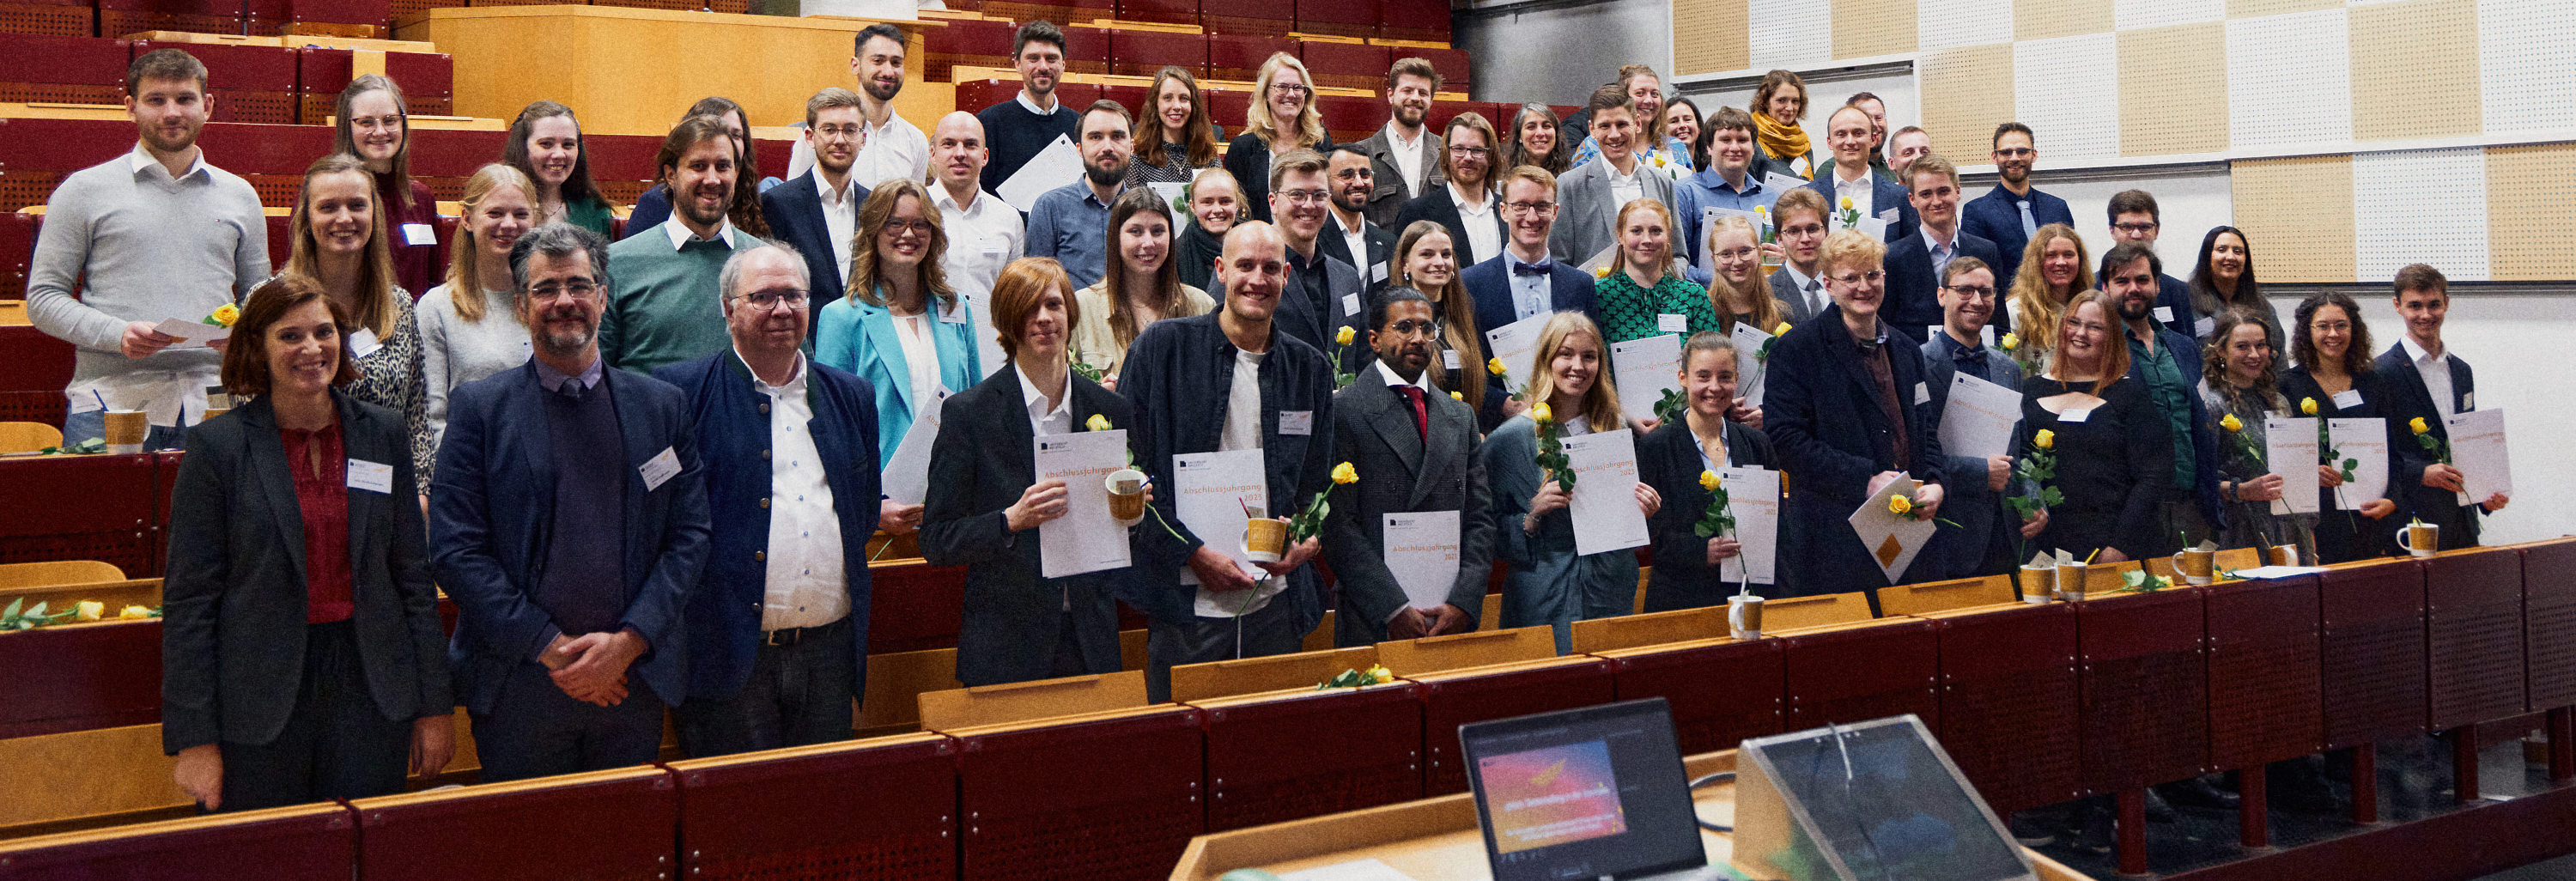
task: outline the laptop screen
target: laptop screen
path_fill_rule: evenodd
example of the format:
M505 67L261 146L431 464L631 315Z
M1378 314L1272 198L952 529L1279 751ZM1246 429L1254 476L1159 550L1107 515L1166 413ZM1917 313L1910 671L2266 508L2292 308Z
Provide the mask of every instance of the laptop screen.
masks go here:
M1623 878L1707 865L1666 703L1656 698L1462 726L1460 736L1494 878L1498 881Z

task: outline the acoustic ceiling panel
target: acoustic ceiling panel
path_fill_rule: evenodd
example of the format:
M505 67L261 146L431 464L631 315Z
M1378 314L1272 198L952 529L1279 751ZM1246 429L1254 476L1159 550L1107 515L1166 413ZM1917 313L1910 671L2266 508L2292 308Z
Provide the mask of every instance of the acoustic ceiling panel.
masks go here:
M2108 32L2015 43L2013 53L2014 117L2045 137L2046 155L2053 159L2107 159L2119 155L2122 116L2109 108L2127 103L2123 94L2127 86L2118 68L2117 34Z
M2113 29L2113 0L2016 0L2014 14L2015 38L2021 40L2043 39L2109 31Z
M2115 0L2114 20L2118 30L2128 30L2221 21L2227 17L2227 0Z
M2227 0L2227 17L2231 19L2251 18L2332 8L2341 8L2345 5L2344 0Z
M2365 279L2391 278L2398 268L2413 263L2429 263L2454 281L2481 281L2489 278L2487 224L2478 222L2478 214L2454 211L2456 200L2433 198L2433 194L2485 194L2489 183L2484 148L2469 148L2356 154L2351 161L2351 202L2356 278Z
M2013 82L2013 50L2009 43L1923 52L1917 64L1924 129L1930 137L1933 150L1949 156L1974 157L1986 151L1994 127L2010 118L2012 103L1993 99L1996 84Z
M2014 0L1917 0L1918 42L1922 50L2010 42L2014 34Z
M1831 0L1833 56L1838 59L1864 58L1914 52L1917 48L1917 0Z
M2358 142L2473 136L2481 133L2479 91L2464 87L2478 76L2480 31L2475 0L2413 0L2407 2L2357 7L2347 11L2352 67L2352 139Z
M2227 117L2228 99L2225 26L2218 22L2119 32L2116 64L2122 72L2119 108L2119 153L2126 157L2220 152L2229 148L2229 128L2216 122Z
M2569 51L2568 40L2576 31L2576 3L2568 0L2478 0L2477 46L2480 93L2485 131L2490 134L2552 132L2561 137L2576 126L2576 52Z
M2336 9L2252 19L2234 19L2227 23L2228 114L2231 144L2238 149L2268 146L2348 142L2351 134L2350 74L2344 9Z
M2355 278L2354 185L2351 157L2338 155L2234 162L2230 180L2235 224L2249 235L2262 256L2261 274L2264 279L2291 282L2349 282Z

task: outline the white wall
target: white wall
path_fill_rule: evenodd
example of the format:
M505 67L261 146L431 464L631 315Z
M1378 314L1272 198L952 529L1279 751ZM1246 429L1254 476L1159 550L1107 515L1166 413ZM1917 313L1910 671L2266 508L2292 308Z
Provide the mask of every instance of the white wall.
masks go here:
M1845 68L1797 69L1809 85L1809 114L1802 126L1808 131L1821 163L1828 155L1822 137L1826 116L1852 95L1863 91L1878 95L1887 106L1889 131L1921 123L1916 78L1909 65L1901 69L1877 66L1866 68ZM1758 80L1747 82L1698 83L1679 86L1707 116L1723 105L1746 110ZM1976 162L1959 164L1985 164L1982 156Z
M1472 100L1520 103L1535 101L1558 105L1582 105L1597 87L1612 80L1621 66L1642 61L1665 70L1672 56L1669 5L1649 0L1568 4L1547 1L1485 0L1453 11L1453 45L1471 56L1474 74Z

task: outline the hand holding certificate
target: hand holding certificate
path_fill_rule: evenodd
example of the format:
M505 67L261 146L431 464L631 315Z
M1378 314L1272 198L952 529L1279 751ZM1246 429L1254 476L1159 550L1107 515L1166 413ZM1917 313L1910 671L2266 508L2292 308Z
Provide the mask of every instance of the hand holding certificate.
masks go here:
M1891 500L1898 495L1913 496L1920 484L1908 475L1900 474L1870 496L1848 519L1862 542L1891 583L1896 583L1938 528L1934 520L1909 518L1901 509L1911 506L1891 506Z
M2281 496L2271 502L2270 511L2276 515L2298 513L2317 513L2320 483L2318 472L2311 464L2319 460L2316 417L2287 418L2266 415L2266 460L2270 473L2282 476Z
M1740 547L1737 555L1720 562L1720 577L1722 582L1774 584L1781 493L1780 472L1756 467L1719 469L1718 473L1728 493L1728 509L1736 521L1733 533Z
M1651 417L1666 391L1679 391L1681 336L1676 333L1614 343L1611 347L1611 360L1622 409L1634 418Z
M1528 385L1533 376L1533 360L1542 330L1552 313L1543 311L1537 315L1486 331L1490 356L1503 365L1506 394L1517 394Z
M1460 540L1460 512L1453 510L1382 514L1382 545L1387 567L1414 609L1431 612L1444 605L1459 575Z
M1569 515L1574 532L1577 555L1587 555L1642 546L1650 542L1646 517L1637 500L1637 467L1633 432L1617 428L1562 440L1568 468L1578 476L1569 498Z
M1962 372L1954 375L1938 432L1944 451L1954 455L1986 458L2009 455L2012 436L2020 418L2021 392Z
M1128 566L1130 561L1126 530L1109 512L1104 476L1125 467L1127 452L1125 429L1042 436L1035 439L1035 476L1038 481L1063 480L1068 491L1066 515L1040 524L1041 576L1055 578Z

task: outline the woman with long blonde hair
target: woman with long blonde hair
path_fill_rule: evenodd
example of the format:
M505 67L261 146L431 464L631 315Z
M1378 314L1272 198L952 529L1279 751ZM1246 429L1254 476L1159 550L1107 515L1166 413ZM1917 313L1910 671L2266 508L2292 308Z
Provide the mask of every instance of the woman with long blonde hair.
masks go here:
M1455 247L1446 227L1434 221L1418 220L1404 227L1394 251L1395 287L1417 289L1434 304L1434 346L1439 352L1425 372L1432 384L1481 410L1488 393L1501 397L1500 383L1491 383L1481 365L1465 363L1474 360L1481 337L1474 313L1474 302L1461 280Z
M2075 294L2094 287L2088 252L2080 237L2069 225L2052 223L2040 227L2029 240L2006 301L2012 327L2020 338L2020 347L2014 354L2022 360L2034 362L2056 348L2060 320L2066 305Z
M1711 257L1712 278L1707 291L1718 320L1717 332L1730 335L1736 322L1748 323L1768 335L1784 323L1787 307L1776 299L1761 266L1760 240L1751 222L1736 214L1722 217L1707 227L1707 241L1703 243Z
M422 352L426 429L433 445L443 433L448 396L456 387L525 363L531 357L530 336L515 312L516 285L509 259L513 244L535 224L535 185L523 174L507 164L485 164L468 179L459 204L461 217L444 283L433 288L414 306Z
M1300 60L1285 52L1273 53L1259 69L1243 132L1230 142L1222 166L1233 175L1242 192L1245 219L1269 222L1272 218L1267 202L1270 164L1275 157L1297 149L1313 149L1322 154L1332 147L1317 110L1312 75Z
M969 388L984 378L971 305L946 280L942 262L948 245L940 211L922 182L891 178L873 189L858 211L845 297L825 306L818 315L814 359L867 379L876 394L880 461L890 460L913 422L935 412L941 395ZM903 512L916 523L921 507L913 504ZM910 529L914 522L900 522L894 528Z
M349 318L345 344L359 371L360 378L344 387L349 397L390 409L403 416L420 494L426 497L428 470L435 448L426 428L422 355L414 319L412 297L397 283L390 252L387 208L378 203L375 177L362 159L346 154L330 154L309 165L291 222L292 252L284 272L318 283L332 305Z

